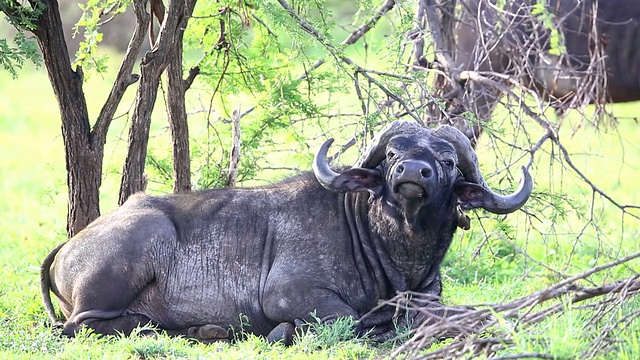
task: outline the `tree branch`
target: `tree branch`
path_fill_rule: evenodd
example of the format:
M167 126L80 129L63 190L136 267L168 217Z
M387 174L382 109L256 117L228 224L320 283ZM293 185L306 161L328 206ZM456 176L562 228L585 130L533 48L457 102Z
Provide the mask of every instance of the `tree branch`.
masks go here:
M189 70L189 72L188 76L184 81L184 89L185 91L189 89L193 83L195 79L200 73L200 68L199 66L195 66Z
M376 25L379 20L388 12L393 9L396 3L396 0L386 0L385 2L375 14L371 16L367 22L363 25L351 33L340 45L349 45L353 44L363 36Z
M335 58L350 66L354 69L354 75L351 76L355 79L355 73L360 73L369 81L374 84L390 98L394 100L407 110L407 113L419 123L423 124L422 119L416 115L404 100L392 92L377 80L367 73L366 69L363 69L352 60L340 51L311 25L299 16L287 2L286 0L277 0L281 5L303 30L308 33L324 46Z
M514 321L509 327L522 330L566 309L565 303L556 303L531 314L530 310L550 300L558 300L569 295L568 306L607 295L612 296L616 293L619 298L627 298L640 294L640 275L634 275L622 280L591 288L580 287L576 282L604 269L619 265L639 257L640 253L636 253L617 261L604 265L585 273L564 280L548 288L503 304L481 304L489 308L479 309L460 307L451 307L439 304L437 296L412 292L400 294L390 301L384 302L379 306L393 306L400 310L428 311L431 315L448 311L450 316L430 316L433 320L409 331L410 339L393 351L392 357L402 354L407 355L415 354L429 346L433 340L445 337L453 337L453 341L443 347L427 353L421 353L421 359L459 358L465 355L473 357L482 354L489 355L513 345L513 330L503 331L490 330L501 325L494 315ZM610 296L598 301L595 305L605 306L611 304ZM492 337L486 337L488 333Z
M183 32L192 13L196 0L187 0L179 3L172 3L169 7L156 41L151 51L144 55L141 65L141 76L136 99L136 104L130 127L128 145L128 151L123 170L119 198L119 204L123 204L130 195L143 190L146 184L144 169L148 143L151 114L156 100L160 77L176 53L175 48L183 44L179 41L183 38L177 34Z
M128 46L124 57L109 95L100 112L92 131L92 145L94 148L103 146L106 140L107 132L117 108L121 101L128 87L139 79L139 75L132 73L135 62L140 51L150 19L149 15L145 10L145 1L133 1L133 7L136 18L136 25Z
M396 2L395 0L387 0L373 16L363 25L354 31L346 38L339 45L345 46L354 44L356 42L377 24L378 21L395 6ZM318 68L326 62L326 59L320 59L315 63L308 69L306 69L305 73L299 76L297 80L302 80L308 73Z
M173 49L173 55L167 65L166 71L167 79L167 99L166 104L169 124L171 129L172 143L173 167L174 193L183 192L191 190L191 167L189 133L188 121L185 102L186 82L183 78L183 52L182 48L184 31L176 31ZM190 81L191 83L199 71L198 67L190 69Z

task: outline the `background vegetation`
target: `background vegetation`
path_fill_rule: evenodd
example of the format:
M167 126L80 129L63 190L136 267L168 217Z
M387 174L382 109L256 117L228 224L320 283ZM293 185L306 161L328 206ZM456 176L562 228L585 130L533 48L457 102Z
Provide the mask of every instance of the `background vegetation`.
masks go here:
M316 334L303 337L291 348L267 344L261 339L252 337L235 345L201 345L164 337L100 338L87 332L72 341L47 328L39 290L39 264L50 249L66 239L66 175L58 107L44 71L27 64L15 80L10 72L0 72L0 271L0 356L4 358L335 358L379 358L389 356L399 343L377 345L361 340L347 340L349 323L320 328ZM194 188L222 185L228 168L232 113L255 109L242 118L242 151L239 176L241 186L259 185L308 168L317 145L329 134L346 143L353 137L357 141L338 161L348 165L367 141L363 132L372 121L389 119L401 110L384 108L385 96L369 81L363 81L359 97L349 72L338 71L346 65L332 57L306 81L298 79L312 63L327 56L327 50L300 32L287 16L268 19L273 28L261 27L241 14L232 14L238 37L246 20L253 24L251 33L243 33L235 47L206 58L206 49L213 49L219 37L205 38L206 26L195 26L186 38L194 50L186 56L187 67L210 62L188 94L192 145ZM458 233L443 265L446 303L471 305L506 302L552 285L563 279L639 251L638 236L640 228L632 206L624 211L597 192L570 168L556 145L548 143L534 156L535 195L522 212L503 218L472 212L472 230ZM567 296L557 301L566 310L524 330L503 328L513 333L514 346L496 355L523 354L546 358L640 358L640 300L627 297L603 314L596 316L602 308L569 305ZM637 103L611 106L618 127L594 129L577 111L564 120L560 136L569 151L574 165L602 192L620 204L640 204L635 180L640 176L640 128L637 123ZM477 149L482 168L492 186L507 189L515 180L505 168L531 160L509 144L528 146L514 123L522 121L531 134L544 131L525 118L518 120L499 109L489 133L482 137ZM361 66L381 72L396 72L401 66L397 59L413 21L411 4L402 4L357 46L344 52ZM117 206L121 167L126 151L126 135L135 93L130 88L114 119L106 144L101 202L103 214ZM149 155L146 168L151 194L172 191L170 142L166 117L160 102L153 116ZM350 7L341 2L328 2L315 18L317 7L303 8L326 37L336 44L359 23L373 4L362 2ZM110 59L100 63L104 73L90 72L84 89L92 118L96 116L110 89L120 53L107 49L86 61L108 55ZM638 274L637 259L599 273L580 283L584 286L597 286ZM386 86L402 93L411 87L395 77L382 77ZM196 17L214 13L217 9L196 8ZM277 42L270 40L268 30L284 32ZM430 351L446 346L448 341L435 342ZM269 56L254 49L269 49Z

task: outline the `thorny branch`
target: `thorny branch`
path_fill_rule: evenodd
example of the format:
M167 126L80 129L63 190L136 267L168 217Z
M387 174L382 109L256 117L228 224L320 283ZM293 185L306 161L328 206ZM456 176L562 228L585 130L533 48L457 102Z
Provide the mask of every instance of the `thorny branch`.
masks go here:
M530 76L537 70L530 68L531 64L516 59L525 57L518 54L544 54L543 43L537 37L539 32L533 31L531 39L524 39L522 43L509 44L516 54L510 59L510 67L507 73L498 73L491 71L474 70L459 71L455 69L455 62L450 53L451 49L446 44L441 23L436 13L438 7L441 11L453 0L442 0L437 5L436 0L420 0L417 15L419 25L424 25L423 18L427 18L431 37L435 48L435 57L440 67L439 73L448 76L453 89L445 97L460 95L460 83L474 83L482 85L475 90L506 94L515 103L506 105L511 113L516 109L535 121L545 130L545 134L528 150L531 156L530 166L533 162L535 152L541 148L543 144L549 140L559 149L565 163L596 193L624 212L639 220L638 215L629 212L629 209L638 209L637 205L625 205L618 202L592 182L571 160L569 152L559 139L557 132L562 119L555 124L547 120L543 113L545 99L519 79ZM514 8L509 8L516 2L511 2L503 9L485 0L480 0L473 10L470 2L462 2L468 13L476 11L475 20L459 16L456 20L460 23L456 26L466 26L475 28L478 34L490 34L496 38L480 37L476 52L478 57L472 68L482 69L481 63L487 60L486 56L505 44L504 34L519 31L517 26L527 21L536 29L545 32L540 23L532 14L527 19L523 14L529 14L528 2L522 2ZM567 109L572 108L580 109L596 99L596 115L606 113L603 103L605 98L606 78L604 71L604 62L603 41L596 25L597 3L595 2L590 10L586 5L576 5L572 12L582 11L589 18L591 30L589 37L591 61L583 72L573 71L567 75L577 85L577 89L570 96L550 100L560 115ZM514 92L514 88L536 100L539 109L536 113L526 104L523 96ZM492 24L480 14L482 5L494 12ZM416 42L416 58L423 58L423 44ZM518 41L517 36L511 36L510 41ZM502 32L498 33L495 29L502 27ZM446 14L451 17L457 14Z
M329 51L331 55L345 64L351 67L354 75L352 75L355 81L355 74L358 73L364 77L370 82L374 84L390 98L398 103L407 110L409 115L415 119L419 124L424 122L418 117L410 106L400 97L394 93L376 79L369 75L368 71L359 66L355 62L340 51L314 27L296 13L286 0L277 0L281 5L298 24L302 29L313 37Z
M340 46L346 46L354 44L376 25L381 18L394 8L396 0L386 0L374 14L361 26L349 34L345 40L340 43ZM311 31L311 34L318 40L319 33L295 14L288 4L285 1L283 6L290 14L304 23L306 27L302 27L308 32ZM297 77L298 81L303 80L311 72L315 70L325 63L327 59L321 59L305 70L301 75ZM339 156L351 147L356 144L356 136L342 146L341 150L329 158L333 159ZM401 77L400 75L378 72L369 69L359 68L359 72L365 72L374 74L380 76L397 77ZM269 28L263 20L254 14L251 16L260 24L265 27L271 36L277 37L273 30ZM189 78L185 80L187 89L190 86L197 73L193 77L190 70ZM251 106L240 115L240 118L252 112L256 106ZM354 82L357 89L359 89L357 82L357 71L354 75ZM330 44L326 43L333 49L332 55L336 53L337 49ZM228 56L224 68L223 75L226 71L226 65L228 65ZM214 94L218 92L219 82L214 90ZM199 71L197 65L192 71ZM223 10L215 16L223 15ZM379 109L374 113L378 114L382 111ZM367 73L364 77L371 78ZM363 114L367 112L363 109ZM223 79L221 75L220 81ZM359 136L363 136L362 132Z
M454 315L421 325L409 332L410 339L392 353L392 357L406 356L415 359L433 359L471 357L481 355L490 357L500 350L504 350L514 345L514 331L520 331L549 317L564 311L573 305L592 299L588 306L602 309L593 316L600 316L601 312L611 311L612 307L640 293L640 275L636 274L625 279L600 286L586 288L579 285L578 281L583 280L597 272L619 265L640 257L640 252L562 281L548 288L503 304L485 304L477 305L478 309L463 307L449 307L439 304L433 296L417 293L402 293L383 305L397 306L400 310L429 311L440 308L444 310L454 310ZM427 353L417 354L438 339L453 338L451 343L439 349ZM636 311L625 316L622 321L629 322L640 317L640 312ZM600 342L593 341L593 348L600 346ZM613 331L614 327L607 327L605 331ZM552 305L544 306L548 301L553 301ZM509 322L505 329L505 320Z
M396 1L394 0L386 0L384 4L380 8L366 23L357 29L350 33L348 37L340 43L341 46L345 46L354 44L376 25L379 20L386 14L395 7ZM305 70L305 74L302 74L297 80L301 80L305 77L306 73L318 68L326 62L326 59L320 59L310 68Z

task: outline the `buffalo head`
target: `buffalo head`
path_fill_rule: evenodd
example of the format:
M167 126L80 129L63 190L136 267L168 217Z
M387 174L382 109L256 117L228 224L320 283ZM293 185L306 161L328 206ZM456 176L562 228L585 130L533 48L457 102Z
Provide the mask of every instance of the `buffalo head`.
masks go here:
M523 166L523 177L518 190L509 195L501 195L495 192L487 185L480 172L477 158L467 137L454 127L444 125L432 130L409 121L394 121L378 134L369 148L355 166L339 173L332 170L327 163L326 153L333 140L327 140L315 156L313 168L318 181L326 188L336 192L367 191L374 197L384 197L387 202L401 206L429 205L434 204L444 206L452 192L457 195L458 203L462 209L483 208L491 213L504 214L516 211L526 202L532 191L532 178Z

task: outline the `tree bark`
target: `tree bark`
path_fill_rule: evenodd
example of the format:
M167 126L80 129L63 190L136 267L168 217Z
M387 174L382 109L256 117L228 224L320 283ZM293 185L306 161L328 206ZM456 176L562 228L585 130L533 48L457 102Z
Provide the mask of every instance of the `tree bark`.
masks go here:
M101 184L102 168L101 151L96 151L91 146L91 133L87 107L83 90L83 83L82 72L80 68L76 71L72 69L65 40L57 0L43 0L44 8L36 23L36 27L33 31L37 38L47 72L60 108L67 174L67 183L69 188L67 224L67 233L70 238L99 216L99 188ZM34 0L31 6L35 6Z
M117 107L127 87L138 80L138 76L132 73L132 68L150 22L150 17L145 8L149 0L135 0L133 4L137 19L137 25L109 96L92 130L89 120L86 101L83 91L82 69L73 70L65 40L57 0L42 0L43 10L36 20L35 28L30 30L36 35L53 89L60 107L69 192L67 232L70 238L99 216L99 191L102 175L102 165L107 132ZM120 205L134 192L144 189L144 172L151 114L156 98L160 75L173 58L177 57L172 73L181 73L181 59L183 32L197 0L188 0L182 3L172 4L167 15L167 21L163 21L156 46L144 56L141 67L142 74L130 130L128 155L124 167L119 201ZM171 99L170 115L174 137L179 140L175 149L180 176L176 175L179 189L190 188L188 160L188 132L183 98L185 85L180 76L180 83L170 79L172 88L179 89L172 97L183 95L181 100ZM21 24L19 9L21 5L16 1L7 6L2 6L0 10L13 19L13 24ZM31 8L39 7L37 0L30 0ZM157 7L161 0L152 0Z
M145 10L146 0L134 2L134 8L138 22L128 48L109 96L92 130L89 120L86 101L83 91L82 69L73 70L64 36L58 1L45 0L41 3L33 0L29 3L33 9L42 4L42 13L38 15L34 28L23 27L20 11L21 4L14 2L8 6L2 6L0 10L12 19L12 23L22 30L28 29L36 35L50 81L60 108L67 174L68 196L67 235L72 237L100 215L99 206L99 192L102 176L102 166L107 132L118 104L128 86L136 82L139 77L131 73L142 43L148 22L148 13L145 20Z
M182 78L183 70L182 66L183 54L182 48L183 38L183 32L179 31L176 35L176 41L177 45L173 56L167 67L167 105L168 119L170 126L172 137L174 192L191 191L191 180L189 140L189 133L185 102L185 93L188 87L187 81Z
M141 76L137 94L135 108L130 127L128 145L128 153L124 165L119 197L119 204L123 204L129 196L146 188L146 181L144 172L152 110L155 103L161 74L166 68L175 54L177 47L182 47L182 34L193 11L196 0L186 0L182 2L178 2L169 7L158 35L157 41L149 52L144 56L141 66Z
M231 122L232 120L232 145L230 153L230 157L228 173L226 185L232 187L236 185L238 174L238 170L240 158L241 142L240 121L242 117L240 106L233 112Z

